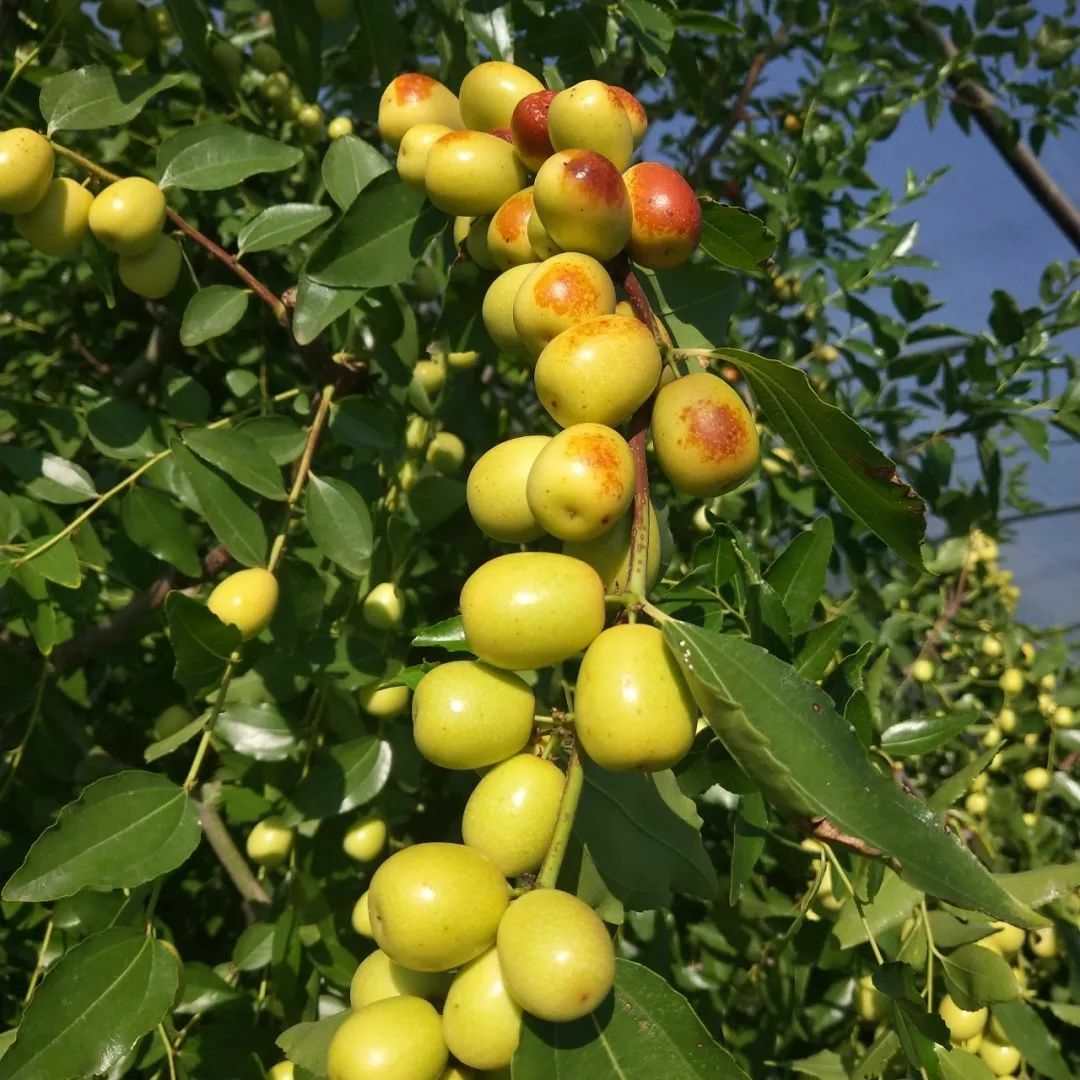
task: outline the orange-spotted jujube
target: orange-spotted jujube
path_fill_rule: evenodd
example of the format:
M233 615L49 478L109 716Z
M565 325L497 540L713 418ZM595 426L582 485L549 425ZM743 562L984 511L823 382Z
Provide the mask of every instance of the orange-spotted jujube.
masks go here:
M638 148L644 139L648 126L648 119L646 111L637 97L625 88L618 86L611 87L625 109L630 125L634 149Z
M702 219L700 206L691 187L679 173L664 165L653 162L644 162L631 167L623 177L629 196L632 214L632 222L628 251L634 261L650 269L668 269L678 266L690 258L700 239Z
M722 379L709 373L699 373L677 379L660 389L655 402L652 425L654 447L662 469L675 488L687 494L705 497L715 496L738 485L750 475L758 461L759 445L757 430L749 411L738 393Z
M614 88L598 80L593 79L580 82L561 92L552 100L548 114L548 131L554 150L577 149L592 150L606 157L620 171L625 170L630 164L634 143L630 120L625 108Z
M525 349L535 357L560 333L571 326L598 315L611 314L615 306L615 292L611 279L601 263L589 255L565 251L548 259L534 268L521 284L514 298L513 317L517 335Z
M442 124L454 130L464 127L457 97L438 80L419 73L404 73L394 78L387 86L380 100L378 114L378 130L383 139L396 150L407 131L418 123Z
M548 111L557 91L541 90L527 95L518 102L511 117L510 128L513 143L520 157L530 171L537 172L545 160L554 152L548 132Z
M499 270L506 270L514 266L537 261L528 236L528 223L534 211L532 187L528 187L509 197L492 216L487 233L487 249L491 259Z

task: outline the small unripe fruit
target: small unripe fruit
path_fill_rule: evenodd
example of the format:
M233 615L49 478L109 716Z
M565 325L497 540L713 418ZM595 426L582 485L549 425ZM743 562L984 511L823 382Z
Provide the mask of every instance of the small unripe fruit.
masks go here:
M316 11L323 20L330 21L342 21L348 17L352 6L350 0L315 0L314 5Z
M511 267L536 262L536 256L528 237L528 223L534 211L533 200L533 189L529 187L514 194L503 203L491 218L487 233L487 247L491 260L498 269L504 271Z
M523 162L531 172L536 173L545 160L554 152L548 132L548 114L551 102L557 94L554 90L540 90L523 97L517 104L511 117L510 127L513 144Z
M981 639L980 646L981 652L986 656L990 658L998 658L1003 654L1004 650L1000 639L990 635L986 635Z
M426 460L440 474L449 476L458 471L464 462L465 454L465 448L461 439L455 434L445 431L441 431L436 433L426 449Z
M463 968L455 977L448 992L443 1012L443 1032L448 1048L455 1058L473 1067L488 1070L500 1069L509 1065L519 1044L521 1028L521 1008L508 993L504 983L497 950L492 948Z
M536 176L533 192L536 211L552 241L564 250L582 252L600 260L610 259L624 248L631 235L631 202L622 176L607 158L591 150L567 149L555 153L544 162Z
M913 680L917 682L924 683L930 682L935 676L936 672L936 668L934 664L931 660L924 658L919 658L911 666L910 671L910 675Z
M991 924L996 928L994 933L981 940L980 944L993 943L997 945L1002 955L1007 957L1016 954L1024 944L1025 938L1025 932L1020 928L1004 922L998 921Z
M354 127L353 122L349 117L343 116L339 116L332 119L327 127L327 132L328 136L332 141L347 136L354 134Z
M576 324L596 316L614 312L615 298L614 286L606 270L596 259L582 253L566 252L552 257L537 265L520 285L513 302L513 319L518 336L529 353L536 357L561 332Z
M215 587L207 601L207 606L221 621L234 626L240 631L243 640L248 640L256 636L269 625L275 611L278 599L278 584L273 574L262 568L249 568L230 575Z
M616 425L627 419L645 402L656 387L661 374L661 357L653 335L639 320L618 314L594 317L565 330L550 342L538 358L534 375L537 394L544 408L563 427L586 422Z
M343 839L343 850L349 857L361 862L371 862L381 853L387 842L387 825L381 818L367 818L352 825L347 831Z
M557 1023L575 1020L593 1011L609 993L614 981L614 950L606 928L594 911L576 897L556 889L540 888L526 893L511 904L498 928L498 953L505 983L512 996L525 1011L542 1019Z
M672 767L686 755L694 736L697 707L676 662L664 642L662 632L655 627L639 623L617 625L601 633L588 648L579 670L575 700L575 728L585 753L601 767L613 771L640 770L650 772Z
M78 249L88 229L89 211L93 201L91 193L70 178L56 178L48 184L44 195L33 209L15 217L14 224L20 235L37 250L50 256L64 256Z
M233 83L238 79L245 63L245 55L233 42L219 37L213 42L210 52L213 60L228 82Z
M653 162L644 162L631 167L624 176L632 214L632 221L628 249L631 258L640 265L657 270L669 269L680 265L688 260L696 248L700 238L702 223L701 207L692 188L680 174L667 166Z
M391 630L401 625L404 616L405 600L404 595L394 582L382 582L374 587L365 597L362 607L363 618L369 625L378 630Z
M1016 1047L1009 1045L1003 1045L984 1038L978 1049L978 1055L995 1076L1006 1076L1012 1073L1020 1064L1022 1058L1020 1052Z
M552 239L540 219L539 215L534 212L530 217L527 224L527 236L536 258L543 260L548 259L563 251Z
M121 281L129 290L148 299L162 299L177 285L183 264L182 253L179 243L171 237L159 235L150 250L134 255L121 255L118 260L118 274Z
M957 1005L950 996L945 996L939 1006L939 1014L949 1029L951 1040L955 1043L962 1042L982 1033L986 1025L989 1014L988 1009L984 1007L973 1011L964 1010Z
M176 30L170 12L163 4L158 4L147 9L146 15L148 24L152 33L161 41L175 36Z
M648 119L646 111L637 97L627 90L619 86L612 86L611 88L625 109L630 124L634 150L638 148L644 139L648 126Z
M449 367L459 370L467 370L476 367L480 359L480 353L475 350L469 350L458 352L450 352L445 355L445 360Z
M1015 729L1017 724L1017 720L1015 711L1009 708L1002 708L995 720L995 724L1003 733L1007 734L1012 733Z
M154 51L158 40L151 28L148 21L143 16L133 20L123 27L120 36L120 44L123 51L137 59L145 59Z
M522 750L531 735L534 715L534 694L526 683L516 675L475 661L452 661L441 665L428 672L419 683L414 698L412 711L414 740L420 753L435 764L448 769L479 769L506 759Z
M137 255L150 251L160 235L166 214L166 201L161 189L150 181L140 177L129 177L110 184L94 199L89 212L89 226L95 237L104 247L121 255Z
M421 123L413 126L404 134L399 145L396 163L397 172L404 182L421 191L425 191L425 178L428 159L431 147L444 135L453 130L444 124L428 123Z
M743 482L752 472L758 460L759 444L757 429L743 400L724 380L706 372L680 377L660 390L655 401L652 430L655 451L661 467L675 488L687 494L705 497L718 495Z
M491 862L480 853L463 845L425 842L396 852L379 867L371 881L369 905L375 938L381 949L396 962L418 971L442 972L465 963L489 948L508 903L508 885Z
M491 218L487 215L481 215L472 218L468 218L469 224L465 237L465 248L471 259L481 268L487 270L493 270L497 268L489 246L489 234Z
M989 806L989 801L986 795L981 793L976 792L968 795L965 800L965 810L974 816L981 816L985 814Z
M286 1060L282 1060L271 1067L267 1074L267 1080L295 1080L295 1072L293 1062Z
M320 129L324 121L324 113L321 107L316 104L308 103L298 110L296 117L296 121L301 127L309 129Z
M1025 684L1024 674L1018 668L1007 668L1000 677L999 681L999 685L1003 692L1008 696L1014 696L1021 693Z
M251 55L251 63L258 71L268 75L280 70L283 65L281 53L274 45L265 41L256 43L252 48Z
M485 132L498 128L510 127L514 109L525 96L545 89L540 81L527 71L513 64L500 61L490 61L478 65L469 71L463 80L459 90L461 113L465 126L478 132Z
M527 263L512 268L499 275L486 291L482 306L482 317L485 328L495 345L503 352L515 357L524 356L525 347L518 332L514 313L517 295L525 282L541 264Z
M1057 683L1056 676L1051 673L1041 677L1039 681L1039 686L1041 690L1048 691L1053 691L1056 687Z
M139 0L104 0L98 8L97 17L101 25L111 29L121 29L125 24L139 15L140 11Z
M839 359L841 354L837 348L830 344L825 343L816 345L812 351L812 357L822 363L829 364L833 363Z
M508 440L494 446L479 458L469 473L466 494L469 511L478 527L490 538L507 543L526 543L543 535L543 529L537 522L529 506L526 494L528 476L537 457L550 441L550 437L543 435L531 435Z
M378 130L383 139L396 150L405 134L412 127L419 123L441 124L453 130L461 130L463 124L457 97L439 81L423 74L406 73L393 78L380 99L378 114Z
M1022 778L1024 784L1030 791L1038 793L1044 791L1049 787L1052 778L1049 770L1043 767L1034 767L1024 772Z
M425 189L430 200L439 210L452 215L493 214L504 201L527 185L527 172L512 147L504 141L483 131L450 131L435 142L428 154L425 176Z
M173 704L164 709L155 720L151 730L155 740L162 740L176 733L188 725L194 718L193 714L183 705Z
M555 764L529 754L519 754L498 764L481 779L466 803L462 825L462 836L465 843L488 856L505 877L513 877L539 869L553 835L565 782L565 776Z
M283 824L278 818L268 817L257 823L249 833L246 843L246 851L249 858L258 865L274 868L281 865L289 858L294 842L294 830Z
M477 657L501 669L524 670L549 666L568 658L586 647L602 631L606 615L603 586L596 572L589 565L565 555L545 552L520 552L493 558L474 571L462 588L460 604L466 640Z
M350 983L350 1004L354 1010L359 1010L376 1001L405 996L410 996L427 999L440 999L445 996L450 980L448 974L414 971L394 962L381 949L377 949L366 957L356 969Z
M883 1019L888 1013L888 998L874 987L872 975L868 974L861 977L858 982L856 992L856 1008L861 1019L869 1023L876 1023Z
M600 577L607 594L621 593L629 587L630 561L630 547L632 532L633 509L631 508L613 527L599 536L583 542L566 542L563 546L563 553L582 560L594 568ZM661 543L659 520L654 507L651 507L649 519L649 542L645 585L646 593L653 587L660 573Z
M46 195L53 176L54 152L50 142L29 128L13 128L0 133L0 212L15 215L26 214L33 210Z
M981 741L983 746L987 748L992 748L999 745L1002 739L1001 730L993 726L985 732Z
M1022 820L1025 826L1029 828L1034 828L1040 818L1037 814L1030 812L1025 812L1022 816Z
M356 933L369 938L373 938L369 907L369 895L366 890L356 902L351 913L351 924Z
M445 363L439 358L429 360L423 359L417 361L413 369L413 379L422 387L429 397L433 397L439 394L445 384L446 378L446 372Z
M328 1048L326 1068L329 1080L438 1080L449 1056L443 1037L441 1019L431 1004L417 997L397 997L372 1003L349 1016L333 1035Z
M592 79L580 82L557 94L550 104L548 115L548 130L551 143L555 150L583 149L603 155L620 173L630 165L634 144L630 119L620 97L613 87L598 80Z
M1071 727L1074 722L1074 714L1073 709L1067 706L1058 706L1053 712L1050 718L1052 725L1056 727L1065 728Z
M270 74L262 84L261 93L264 99L269 103L273 104L286 101L291 87L291 81L287 73L283 71L278 71Z
M629 507L634 488L634 463L627 441L614 429L601 424L575 424L559 432L539 454L530 472L526 487L528 503L538 523L550 534L564 540L583 541L599 536L615 525Z
M1057 955L1058 946L1055 926L1050 926L1034 931L1030 939L1029 946L1033 955L1041 959L1049 959Z

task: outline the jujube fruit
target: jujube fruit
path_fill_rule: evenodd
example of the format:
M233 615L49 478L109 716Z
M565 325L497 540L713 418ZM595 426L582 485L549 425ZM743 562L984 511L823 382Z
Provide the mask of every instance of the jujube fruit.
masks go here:
M675 488L684 493L702 497L718 495L743 482L752 472L758 460L759 444L757 429L743 400L725 381L711 374L699 373L678 378L660 390L655 401L652 425L653 443L660 466Z
M1011 956L1017 953L1023 945L1026 937L1023 929L1001 921L995 921L992 925L996 928L994 933L983 939L982 943L987 944L992 943L997 946L1003 956Z
M509 197L498 209L489 222L487 233L487 247L491 259L499 270L507 270L514 266L536 262L536 256L528 237L528 223L534 211L533 202L533 189L529 186Z
M1041 959L1050 959L1057 954L1058 949L1056 929L1053 925L1034 931L1029 942L1029 946L1033 955Z
M988 1018L988 1009L984 1007L976 1010L966 1010L957 1005L950 996L946 995L940 1002L938 1012L949 1029L951 1039L955 1043L964 1041L982 1033Z
M249 858L258 865L273 867L283 864L288 858L293 846L295 834L293 829L283 824L278 818L268 817L256 823L249 834L246 843L246 851Z
M349 857L361 862L370 862L376 859L386 845L388 833L385 821L377 817L370 817L357 822L350 826L343 839L343 850Z
M501 61L489 61L472 68L465 76L459 89L462 116L465 126L476 131L488 132L493 129L509 127L515 107L527 95L544 89L542 83L527 71L513 64Z
M425 456L428 463L440 474L449 476L458 471L464 462L465 456L465 447L463 442L456 434L446 431L440 431L435 434L427 448Z
M611 86L612 89L625 109L630 124L633 143L633 147L637 149L644 139L648 126L648 116L640 100L631 92L620 86Z
M575 700L575 730L586 753L597 764L612 771L655 771L672 767L683 758L693 742L697 710L692 696L659 628L639 623L618 625L605 630L589 645L579 670Z
M327 127L327 133L331 141L354 134L354 126L352 121L349 117L339 116L331 120Z
M497 266L490 250L489 241L489 234L491 217L485 214L466 219L469 223L464 239L465 247L471 259L481 268L487 270L496 270Z
M605 603L602 583L592 567L566 555L544 552L521 552L500 556L481 565L465 582L460 601L465 637L472 651L482 660L502 669L521 670L545 667L566 659L585 648L602 630L605 617Z
M395 583L387 581L378 584L368 592L362 604L362 616L369 625L378 630L391 630L401 625L404 616L405 602L404 594Z
M56 178L48 184L44 194L33 209L15 217L14 224L20 235L37 250L50 256L64 256L78 249L88 230L89 210L93 202L93 195L71 178Z
M413 369L413 378L430 398L439 394L445 384L446 378L446 366L440 356L432 359L421 359L416 362Z
M511 903L498 928L497 948L505 984L522 1009L539 1018L557 1023L575 1020L593 1011L609 993L614 981L614 948L604 924L592 909L575 896L559 890L542 888L529 891Z
M544 409L563 427L584 422L616 425L626 420L647 400L659 381L662 365L659 350L650 330L637 319L612 313L588 319L565 330L550 342L538 358L534 374L536 392Z
M450 131L434 143L428 153L425 174L425 187L428 197L437 208L450 215L493 214L504 201L527 184L527 172L510 144L484 131Z
M101 25L111 29L120 29L128 22L138 16L140 9L139 0L103 0L97 11L97 18Z
M861 1019L867 1022L875 1023L883 1019L888 1013L888 998L874 987L872 976L868 974L861 977L858 981L856 991L856 1009Z
M267 1080L294 1080L295 1076L295 1071L293 1063L287 1060L281 1060L271 1067L267 1074Z
M53 176L54 152L50 142L29 128L13 128L0 133L0 212L16 215L31 212L45 196Z
M538 455L551 440L547 435L529 435L507 440L491 448L480 457L469 472L466 489L467 506L475 523L489 538L506 543L525 543L543 536L543 529L537 522L528 504L526 488L529 473Z
M630 165L634 145L631 124L625 108L614 88L598 80L590 79L578 83L558 93L552 101L548 113L548 130L551 143L555 150L582 149L602 154L620 173Z
M349 1016L332 1037L327 1054L327 1075L329 1080L438 1080L447 1062L448 1054L442 1034L441 1019L431 1004L417 997L397 997L375 1002Z
M601 424L584 423L571 426L558 433L539 454L530 472L526 487L528 503L537 521L548 533L564 540L586 540L600 535L613 527L629 507L634 488L634 462L626 439L612 428Z
M562 249L553 240L540 219L538 214L534 212L529 218L527 225L527 236L536 258L542 260L550 258L557 254L561 253Z
M444 997L450 983L450 976L441 972L424 972L411 970L395 962L380 949L376 949L361 961L353 975L350 984L350 1002L353 1009L358 1010L376 1001L397 997L408 996L438 1000Z
M544 89L528 94L518 102L511 117L510 127L513 144L523 162L530 171L536 173L543 163L554 151L549 137L547 117L551 102L556 95L556 91Z
M383 139L396 150L407 131L417 124L441 124L453 130L460 130L463 126L458 99L447 87L437 80L421 73L404 73L394 78L388 85L381 96L378 112L378 130Z
M530 754L520 754L501 762L482 777L466 803L462 825L462 835L466 844L479 850L489 857L503 875L509 878L537 870L541 865L553 835L566 778L556 764Z
M120 42L122 50L136 59L145 59L154 51L158 40L148 21L145 17L138 17L124 26L120 34Z
M404 182L421 191L425 191L425 180L427 163L431 148L441 137L453 129L443 124L427 123L413 125L402 137L398 150L396 161L397 172Z
M444 1037L451 1054L465 1064L481 1069L497 1069L509 1065L520 1041L521 1023L521 1008L508 993L504 984L497 950L493 947L460 969L450 986L442 1013Z
M268 75L280 70L284 64L280 52L271 42L260 41L253 46L251 52L251 63L258 71Z
M166 213L165 197L158 186L141 177L128 177L110 184L94 199L89 212L89 226L96 239L106 248L120 255L137 255L149 251L160 236Z
M653 162L644 162L631 167L623 177L628 195L632 219L627 252L635 262L648 268L660 270L673 268L687 261L699 243L702 225L701 207L693 190L679 173L665 165Z
M351 914L351 925L358 934L369 938L373 938L369 907L369 895L367 889L354 904Z
M372 879L369 894L369 909L376 943L395 962L418 971L445 971L465 963L490 947L509 899L507 882L485 855L463 845L443 843L422 843L400 850L380 865Z
M522 286L541 264L535 263L527 263L504 270L487 289L482 305L482 317L485 328L496 346L503 352L515 357L526 355L526 348L518 331L515 316L516 299Z
M989 1039L984 1038L978 1048L978 1055L995 1076L1008 1076L1020 1065L1022 1058L1020 1051L1015 1047L1010 1045L1003 1045Z
M531 735L535 705L533 691L516 675L480 662L461 660L444 663L425 674L416 688L412 711L414 740L420 753L435 764L448 769L479 769L503 760L521 750Z
M629 584L633 512L632 506L614 526L599 536L585 541L568 541L563 544L563 553L588 563L599 575L607 594L623 593ZM650 591L658 578L661 568L662 543L659 520L655 507L651 505L649 517L649 534L646 570L645 591Z
M358 694L359 703L367 714L383 719L389 719L403 711L409 702L411 694L409 687L404 685L382 686L377 682L361 688Z
M118 260L118 274L121 281L130 291L147 299L162 299L175 287L179 279L183 264L182 251L177 241L171 237L160 234L148 250L135 255L121 255Z
M245 641L256 636L269 625L275 611L278 599L278 586L274 575L262 568L249 568L230 575L214 588L207 601L207 606L221 621L236 627Z

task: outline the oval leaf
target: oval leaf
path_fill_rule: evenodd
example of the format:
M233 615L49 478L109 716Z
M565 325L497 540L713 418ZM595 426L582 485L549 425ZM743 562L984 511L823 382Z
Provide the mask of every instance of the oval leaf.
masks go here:
M1009 965L1002 957L990 949L974 944L959 947L942 959L944 975L950 994L962 1009L974 1010L988 1004L1011 1001L1019 996L1020 989Z
M61 130L94 130L127 123L135 117L155 94L179 84L183 80L181 75L154 76L150 75L117 76L106 66L93 65L52 77L43 83L39 103L42 114L47 123L49 135Z
M238 483L271 499L280 500L285 498L280 470L267 451L245 434L233 429L189 429L183 436L183 442L207 462L219 468Z
M176 658L174 677L195 695L217 684L233 651L240 643L240 635L236 627L224 623L202 603L177 591L173 591L166 597L165 610L170 638Z
M187 347L193 347L228 332L241 320L247 308L250 296L247 291L233 286L213 285L196 291L186 306L180 331L180 342Z
M304 155L299 148L285 145L267 137L225 124L210 124L183 129L161 144L156 162L161 175L160 184L162 188L179 187L191 190L218 190L235 186L248 177L260 173L281 171L297 165Z
M317 758L310 774L294 791L283 817L286 824L294 825L306 820L319 820L346 812L371 801L382 789L390 775L391 751L390 744L370 736L364 736L336 746Z
M201 562L181 511L167 495L153 489L135 485L125 496L121 504L121 520L125 533L136 545L175 567L187 576L194 578L201 574Z
M926 717L903 721L893 724L882 733L881 744L891 754L899 756L910 756L926 753L946 744L978 719L975 713L956 713L934 717Z
M355 136L350 135L337 139L332 143L323 160L321 169L323 181L331 197L341 210L346 210L365 187L377 177L391 171L391 165L374 147Z
M334 478L322 479L311 473L306 498L306 521L313 540L323 554L355 577L361 578L367 574L370 567L373 539L371 518L367 507L359 493L344 481Z
M240 254L265 251L288 245L308 234L332 216L331 208L311 204L291 203L269 207L242 228L236 240Z
M219 715L214 727L214 733L240 754L260 761L277 761L286 759L297 744L295 736L282 715L272 704L235 703L226 706Z
M763 221L741 207L717 204L709 200L704 207L700 245L702 250L723 265L745 271L756 271L776 248L776 238Z

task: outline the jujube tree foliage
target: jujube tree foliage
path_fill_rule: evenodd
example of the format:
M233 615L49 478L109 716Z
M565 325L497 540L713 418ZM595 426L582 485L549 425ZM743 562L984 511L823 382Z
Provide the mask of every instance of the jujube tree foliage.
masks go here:
M1037 150L1076 116L1075 30L1022 4L715 4L345 0L287 3L0 2L0 285L0 539L3 925L0 934L0 1077L541 1078L1073 1076L1076 1068L1078 922L1076 677L1066 632L1025 627L998 543L1035 505L1025 491L1023 452L1050 455L1049 432L1080 433L1075 365L1057 340L1080 322L1075 263L1048 265L1035 308L996 290L979 334L940 324L913 213L938 176L911 171L898 199L869 169L869 151L915 107L982 129L1074 243L1080 218L1038 165ZM799 72L774 92L770 64Z

